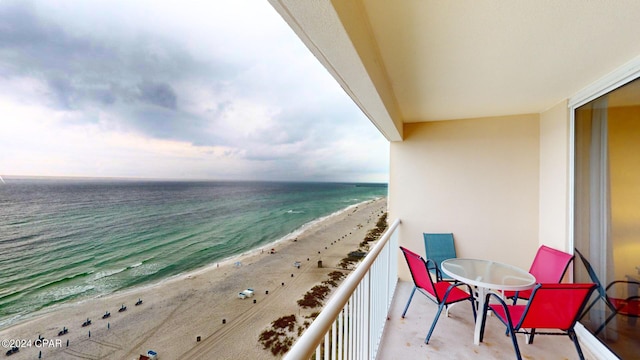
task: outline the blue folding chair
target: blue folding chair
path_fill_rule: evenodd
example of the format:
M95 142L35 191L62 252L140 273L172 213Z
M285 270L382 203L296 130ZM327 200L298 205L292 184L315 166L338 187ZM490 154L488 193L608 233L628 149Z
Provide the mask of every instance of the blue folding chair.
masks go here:
M429 271L433 274L435 274L442 276L441 262L445 260L457 257L454 242L453 233L423 233L426 255L427 259L433 260L437 267L437 271L430 265ZM441 277L437 280L442 281Z

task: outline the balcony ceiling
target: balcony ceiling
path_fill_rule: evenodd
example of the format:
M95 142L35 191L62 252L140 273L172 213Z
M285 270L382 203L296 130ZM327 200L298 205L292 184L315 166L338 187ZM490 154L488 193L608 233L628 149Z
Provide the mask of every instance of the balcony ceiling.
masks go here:
M453 1L431 0L320 0L314 1L270 0L273 6L364 112L389 140L401 140L403 123L534 113L539 113L571 97L580 90L640 55L640 1L632 0L563 0L510 1L502 0L463 0Z

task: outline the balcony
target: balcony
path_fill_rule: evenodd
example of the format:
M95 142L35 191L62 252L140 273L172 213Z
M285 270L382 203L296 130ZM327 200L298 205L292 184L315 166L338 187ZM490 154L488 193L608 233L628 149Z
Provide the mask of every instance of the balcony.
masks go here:
M457 305L450 307L449 316L442 314L428 345L424 343L424 339L437 310L437 305L420 294L416 294L404 319L400 316L413 287L413 282L397 281L397 266L407 266L404 262L399 262L397 231L400 222L396 219L362 263L341 286L327 304L320 315L286 355L284 359L410 359L417 358L438 359L442 358L513 359L515 355L510 338L505 335L505 328L498 319L491 317L487 319L484 342L479 345L473 345L474 321L469 306ZM523 335L519 334L518 339L523 358L532 359L577 359L578 355L570 339L565 336L538 336L533 344L526 344ZM597 359L581 341L582 349L587 359Z
M442 314L428 345L424 343L424 339L437 310L437 306L420 294L416 294L404 319L400 316L413 287L413 283L401 281L397 286L380 346L377 359L443 359L447 358L454 359L515 359L515 353L509 337L505 336L505 328L499 320L494 317L487 318L484 340L480 345L473 345L474 322L471 310L466 302L454 305L450 310L448 318ZM565 336L538 336L532 344L527 345L523 335L518 334L518 340L523 358L528 359L579 359L576 350L569 338ZM586 359L592 359L584 345L580 343Z

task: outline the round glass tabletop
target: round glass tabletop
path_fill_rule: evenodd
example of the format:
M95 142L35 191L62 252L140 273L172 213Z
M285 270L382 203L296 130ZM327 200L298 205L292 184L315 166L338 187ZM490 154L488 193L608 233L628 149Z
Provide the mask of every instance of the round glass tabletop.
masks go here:
M503 290L524 290L532 288L536 282L535 277L526 271L517 267L507 264L488 260L459 258L444 260L441 265L443 272L453 278L468 284L492 289Z

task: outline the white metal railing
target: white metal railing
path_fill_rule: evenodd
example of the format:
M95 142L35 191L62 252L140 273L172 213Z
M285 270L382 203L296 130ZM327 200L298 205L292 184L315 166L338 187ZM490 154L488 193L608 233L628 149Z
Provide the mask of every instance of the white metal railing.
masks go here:
M315 360L326 360L375 359L386 321L388 312L398 280L397 272L398 262L398 226L401 221L397 219L389 227L366 257L338 288L315 320L284 357L285 360L296 360L311 359L315 351Z

